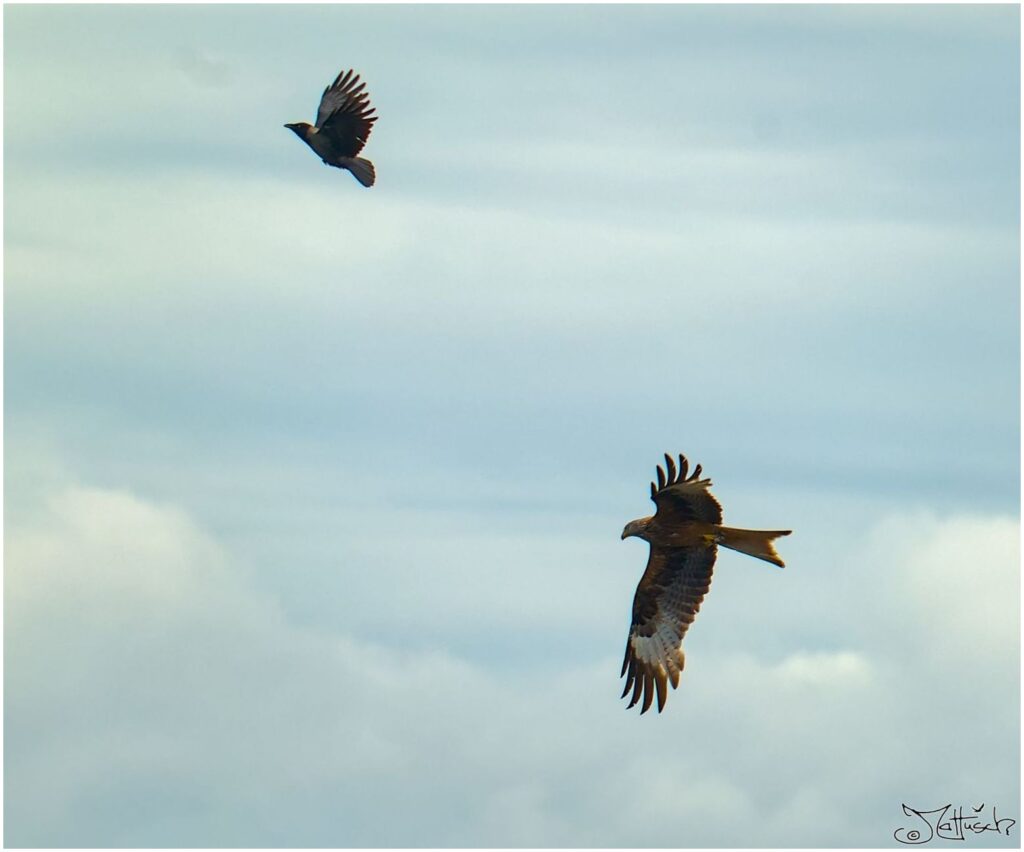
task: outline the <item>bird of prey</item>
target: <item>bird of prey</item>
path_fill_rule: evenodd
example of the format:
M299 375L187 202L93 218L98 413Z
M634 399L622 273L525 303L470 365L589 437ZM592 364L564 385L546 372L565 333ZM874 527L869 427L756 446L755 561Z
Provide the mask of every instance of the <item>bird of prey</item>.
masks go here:
M664 708L668 682L676 689L685 660L681 642L709 590L718 544L784 567L771 542L776 538L791 534L789 530L759 531L722 527L722 508L709 491L711 480L702 478L699 464L687 478L688 461L680 454L678 467L666 453L666 471L657 466L658 483L651 482L651 498L658 508L654 516L633 520L625 526L621 538L636 536L650 543L649 561L634 596L631 625L621 676L627 676L623 698L633 689L629 709L643 697L641 715L651 707L656 689L658 712Z
M315 127L303 122L283 125L293 131L317 153L325 164L350 171L364 187L372 186L375 181L374 165L368 160L357 156L363 148L377 119L369 102L369 96L359 78L351 69L343 72L324 90L318 110Z

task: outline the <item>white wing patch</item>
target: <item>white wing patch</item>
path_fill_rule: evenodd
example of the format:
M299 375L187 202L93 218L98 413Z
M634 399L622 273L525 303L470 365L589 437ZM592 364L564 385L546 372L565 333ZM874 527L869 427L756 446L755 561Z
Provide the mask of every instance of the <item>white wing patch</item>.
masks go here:
M657 673L662 677L667 676L675 689L678 685L679 676L684 667L685 659L681 638L675 628L663 619L656 630L649 638L634 634L629 638L636 660L645 668Z

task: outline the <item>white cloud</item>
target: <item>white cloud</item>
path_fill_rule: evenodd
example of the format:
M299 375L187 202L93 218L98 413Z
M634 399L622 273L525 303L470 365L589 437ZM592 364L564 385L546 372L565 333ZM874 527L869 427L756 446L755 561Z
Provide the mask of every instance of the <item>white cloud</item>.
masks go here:
M472 664L443 651L357 641L344 626L315 629L292 622L225 549L182 511L121 492L64 484L7 530L7 843L256 844L270 838L283 844L388 845L666 845L884 843L905 790L950 754L948 724L922 721L911 757L903 753L903 719L936 709L926 695L931 676L909 634L931 635L934 599L917 595L919 577L954 577L963 557L986 541L987 583L1012 594L1015 524L1004 519L899 517L879 523L865 547L852 553L842 570L851 570L898 538L911 558L884 566L896 605L873 614L874 626L833 652L796 645L779 656L756 650L722 654L706 641L730 613L706 607L700 652L662 716L638 718L616 702L617 658L587 658L534 670L509 668L504 659ZM993 760L1013 718L998 715L994 737L973 737L970 749L954 749L956 777L981 784L978 794L1009 796L1013 755ZM1015 678L1015 655L976 613L956 623L957 645L989 654L991 668L961 672L976 700L1002 694L993 677ZM789 603L771 613L778 632L794 629L806 604L797 575L786 575ZM870 584L857 596L816 602L841 614L877 598ZM470 614L486 592L480 589L438 616L456 622ZM493 624L500 635L532 631L530 616ZM554 574L547 590L554 599L581 581ZM178 804L155 821L149 810L155 797ZM374 609L383 637L396 612ZM591 606L567 594L568 606Z
M794 654L781 663L773 673L788 682L813 686L825 685L830 687L855 686L863 684L870 676L870 665L863 655L853 652L845 651L836 653L819 652Z
M901 800L925 806L961 796L1013 801L1018 791L1017 519L984 513L1017 511L1018 182L1016 10L469 7L454 9L319 6L306 9L15 7L5 18L7 730L7 840L59 844L465 844L713 845L886 843ZM635 464L682 439L714 473L731 521L793 525L784 573L727 553L688 644L688 673L662 717L624 712L616 676L642 548L614 540L634 500ZM363 71L381 118L368 149L382 180L370 193L316 162L281 122L307 117L339 60ZM48 442L86 484L25 450ZM906 512L907 496L947 514Z
M890 540L900 540L903 523L917 531L913 551L906 553L907 569L897 575L897 589L913 608L907 613L908 621L923 627L922 644L941 666L987 666L991 663L1001 664L1012 657L1019 647L1020 627L1020 548L1019 525L1010 517L992 518L980 516L946 519L924 516L889 524L881 534Z

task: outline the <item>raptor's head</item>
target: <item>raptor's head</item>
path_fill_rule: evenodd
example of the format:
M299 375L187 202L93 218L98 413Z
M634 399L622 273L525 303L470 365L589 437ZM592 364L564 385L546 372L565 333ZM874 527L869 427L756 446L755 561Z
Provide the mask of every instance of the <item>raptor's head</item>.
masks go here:
M640 519L634 520L628 523L625 527L620 538L623 540L628 537L634 536L646 539L646 530L653 517L646 517Z

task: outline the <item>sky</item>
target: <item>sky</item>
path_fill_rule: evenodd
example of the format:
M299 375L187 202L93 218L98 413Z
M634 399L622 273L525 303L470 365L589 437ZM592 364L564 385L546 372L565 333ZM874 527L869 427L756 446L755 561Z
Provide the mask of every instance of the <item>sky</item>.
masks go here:
M1020 746L1020 12L1016 6L9 6L4 7L4 842L6 846L881 847L915 824L901 808L984 807L1020 822ZM685 642L688 667L662 714L626 712L618 674L646 545L618 539L625 522L651 513L647 484L665 451L702 463L730 525L794 531L778 543L785 570L723 551L710 592ZM313 119L322 88L348 66L361 73L380 116L365 151L378 170L372 190L322 163L283 124ZM1020 846L1019 826L969 840L969 846Z

